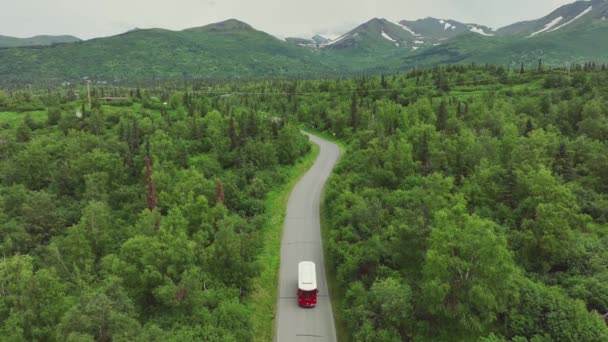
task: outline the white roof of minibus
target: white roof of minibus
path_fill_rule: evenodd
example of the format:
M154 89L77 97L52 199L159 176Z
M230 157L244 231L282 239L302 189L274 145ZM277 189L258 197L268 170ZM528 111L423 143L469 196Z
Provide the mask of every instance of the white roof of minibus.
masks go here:
M300 290L307 291L311 291L317 289L316 278L315 263L308 261L304 261L299 263L298 272L298 285Z

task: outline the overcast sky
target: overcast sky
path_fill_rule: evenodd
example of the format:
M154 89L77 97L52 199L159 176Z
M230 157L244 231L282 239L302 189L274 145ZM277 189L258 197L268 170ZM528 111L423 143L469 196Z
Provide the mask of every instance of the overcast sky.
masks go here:
M158 27L176 30L203 25L231 18L235 18L246 22L258 29L280 37L290 36L309 37L313 34L338 35L374 17L380 17L395 21L404 19L411 20L429 16L475 23L497 28L517 21L535 19L543 16L560 6L574 0L355 0L122 0L0 0L0 35L26 37L42 34L70 34L85 39L122 33L135 27L143 28Z

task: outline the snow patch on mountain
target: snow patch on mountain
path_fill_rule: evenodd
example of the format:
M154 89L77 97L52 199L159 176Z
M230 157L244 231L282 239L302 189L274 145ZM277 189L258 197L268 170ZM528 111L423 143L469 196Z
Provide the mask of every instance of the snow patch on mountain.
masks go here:
M392 42L396 42L396 40L391 37L382 30L381 34L382 36L383 37L388 40Z
M568 25L577 20L588 13L592 10L593 6L591 6L585 10L581 13L569 21L555 28L548 31L546 32L552 32L557 30Z
M316 43L316 44L321 45L325 44L331 41L331 39L326 38L318 34L314 35L311 40Z
M395 24L399 26L405 30L407 31L414 36L421 36L421 34L419 34L413 31L413 30L406 26L398 22L396 23Z
M551 29L552 28L564 19L563 18L561 15L550 22L546 24L544 28L531 34L528 38L532 37L536 35L544 32Z
M325 47L333 45L347 38L354 37L355 37L359 34L357 33L356 33L353 35L352 36L348 33L341 36L335 40L333 40L330 42L322 45L322 47Z
M333 40L330 42L323 45L324 47L326 46L330 46L341 41L349 36L348 34L345 34L334 40Z
M490 34L485 32L482 28L472 25L470 26L469 27L470 31L484 36L494 36L494 34Z
M449 23L445 22L444 29L445 30L451 29L449 28L455 29L455 27Z
M416 44L424 44L424 41L416 40L413 42Z

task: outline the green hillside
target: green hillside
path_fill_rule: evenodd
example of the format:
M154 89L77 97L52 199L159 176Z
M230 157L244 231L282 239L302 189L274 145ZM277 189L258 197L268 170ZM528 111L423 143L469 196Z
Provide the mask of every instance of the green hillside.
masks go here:
M58 46L0 49L0 77L17 79L92 78L116 79L135 78L210 77L280 76L278 75L332 71L326 66L321 64L311 51L299 49L283 42L268 34L251 29L234 29L224 30L199 28L180 32L158 29L138 30L107 38L101 38L78 43Z

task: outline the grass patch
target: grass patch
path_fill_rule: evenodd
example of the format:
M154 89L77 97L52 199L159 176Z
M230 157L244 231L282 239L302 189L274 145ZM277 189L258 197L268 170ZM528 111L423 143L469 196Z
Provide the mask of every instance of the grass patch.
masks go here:
M300 179L311 167L319 154L319 146L311 143L311 151L297 162L287 173L288 182L270 192L265 202L265 225L263 233L264 247L258 259L263 268L262 272L253 282L253 290L248 304L251 313L254 341L272 341L274 334L274 326L276 311L279 267L280 263L280 249L287 204L289 197L293 188Z
M29 114L34 122L41 124L45 123L47 119L47 111L32 111L28 112L24 112L20 113L14 112L0 112L0 124L7 124L14 127L22 122L27 114Z

